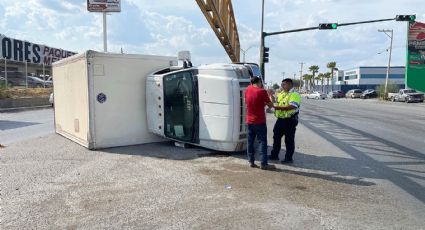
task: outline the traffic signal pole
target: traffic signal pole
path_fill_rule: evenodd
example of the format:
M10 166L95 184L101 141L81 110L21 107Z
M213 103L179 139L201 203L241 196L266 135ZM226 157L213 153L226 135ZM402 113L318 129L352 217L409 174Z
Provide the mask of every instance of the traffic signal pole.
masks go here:
M264 50L264 38L265 40L264 31L264 0L262 0L262 12L261 29L261 36L260 53L260 66L261 74L263 82L264 84L265 82L265 74L264 57L263 58Z
M315 30L320 29L318 30L327 29L337 29L337 27L354 25L361 24L380 22L386 21L390 21L394 20L401 21L398 15L394 18L384 19L372 20L355 22L347 23L329 23L327 24L332 24L332 26L326 27L321 28L323 24L323 23L319 24L319 26L302 28L298 29L288 30L268 33L263 31L264 17L264 0L262 0L262 13L261 32L261 36L260 57L260 66L261 72L263 79L263 83L265 80L265 75L264 56L263 58L264 53L265 39L268 36L290 33L306 31L311 30Z

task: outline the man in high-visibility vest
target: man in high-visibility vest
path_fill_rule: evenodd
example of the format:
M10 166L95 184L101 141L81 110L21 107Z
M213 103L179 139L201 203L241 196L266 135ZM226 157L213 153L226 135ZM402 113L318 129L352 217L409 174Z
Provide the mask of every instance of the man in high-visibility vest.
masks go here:
M279 154L281 147L281 140L284 135L285 139L286 152L284 160L281 161L281 163L293 163L293 156L295 148L295 137L296 127L298 124L298 115L301 101L301 97L298 93L294 91L293 86L293 80L288 78L283 80L281 84L283 91L277 95L277 102L273 96L272 99L275 104L274 108L275 110L275 115L277 118L273 131L273 148L271 152L270 160L279 160Z

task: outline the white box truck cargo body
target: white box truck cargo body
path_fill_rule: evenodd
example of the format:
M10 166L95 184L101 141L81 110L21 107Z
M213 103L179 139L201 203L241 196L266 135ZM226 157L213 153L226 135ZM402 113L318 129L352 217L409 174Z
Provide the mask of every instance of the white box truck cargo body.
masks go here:
M90 149L95 149L155 142L166 140L149 133L147 125L146 96L146 80L148 75L156 70L169 67L177 62L176 57L103 53L92 51L87 52L67 58L53 64L54 88L55 129L57 133L66 137Z

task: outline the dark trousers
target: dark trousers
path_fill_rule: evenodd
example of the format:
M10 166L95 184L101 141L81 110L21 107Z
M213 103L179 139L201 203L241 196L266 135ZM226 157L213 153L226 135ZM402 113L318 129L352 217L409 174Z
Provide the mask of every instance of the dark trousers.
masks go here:
M278 157L281 147L281 140L284 135L285 137L285 143L286 149L285 160L292 160L295 148L295 137L296 127L298 123L298 118L296 117L292 117L294 118L286 118L284 119L278 118L275 124L273 131L273 148L271 152L271 157L275 158Z
M254 144L256 137L260 143L261 157L261 165L267 165L268 161L267 154L267 128L266 124L248 124L248 147L247 151L248 159L250 163L254 163L255 159L255 149Z

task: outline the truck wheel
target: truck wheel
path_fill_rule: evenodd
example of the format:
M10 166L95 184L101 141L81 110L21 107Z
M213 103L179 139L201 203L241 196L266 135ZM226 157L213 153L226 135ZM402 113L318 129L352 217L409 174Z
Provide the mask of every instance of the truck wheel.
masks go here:
M315 99L317 99L318 101L319 97L317 95Z
M408 98L405 98L405 102L408 103L409 103L409 102Z
M394 102L395 102L395 97L391 97L391 101Z

